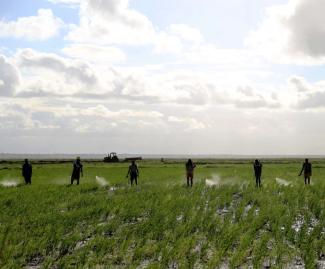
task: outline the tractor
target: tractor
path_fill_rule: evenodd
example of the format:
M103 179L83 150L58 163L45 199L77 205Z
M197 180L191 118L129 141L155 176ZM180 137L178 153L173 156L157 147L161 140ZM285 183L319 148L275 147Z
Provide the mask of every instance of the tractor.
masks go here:
M111 152L108 156L104 158L104 162L111 163L119 162L119 159L116 153L115 152Z

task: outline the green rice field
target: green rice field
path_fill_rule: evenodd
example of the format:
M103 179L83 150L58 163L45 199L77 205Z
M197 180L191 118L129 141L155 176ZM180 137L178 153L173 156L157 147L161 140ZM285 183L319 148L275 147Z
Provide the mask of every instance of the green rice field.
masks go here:
M312 185L305 186L302 177L298 177L303 160L263 160L262 188L256 189L251 160L194 160L197 165L192 189L186 186L184 160L158 161L150 160L138 162L140 174L139 185L131 187L126 178L128 163L109 164L96 161L84 161L84 176L78 185L69 186L73 161L33 162L33 172L32 185L26 187L21 176L21 161L2 161L0 165L0 268L187 268L325 268L325 160L312 160L313 168Z

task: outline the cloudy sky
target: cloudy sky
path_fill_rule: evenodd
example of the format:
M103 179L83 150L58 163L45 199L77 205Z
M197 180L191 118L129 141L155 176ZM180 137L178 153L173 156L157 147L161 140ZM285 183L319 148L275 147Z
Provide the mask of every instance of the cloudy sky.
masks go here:
M325 147L325 30L323 15L325 0L138 0L13 0L0 3L0 152L21 153L105 153L111 151L123 153L224 154L323 154Z

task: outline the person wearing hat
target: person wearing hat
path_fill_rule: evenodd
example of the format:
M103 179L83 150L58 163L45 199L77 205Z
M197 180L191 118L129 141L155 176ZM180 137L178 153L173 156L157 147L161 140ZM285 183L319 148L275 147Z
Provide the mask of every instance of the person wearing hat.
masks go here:
M80 175L83 176L83 166L81 162L80 157L76 157L78 158L74 161L73 165L73 169L71 179L71 186L73 183L75 179L77 181L77 185L79 185Z
M32 170L32 166L29 162L28 159L25 159L24 163L22 167L22 175L24 178L26 184L31 184Z

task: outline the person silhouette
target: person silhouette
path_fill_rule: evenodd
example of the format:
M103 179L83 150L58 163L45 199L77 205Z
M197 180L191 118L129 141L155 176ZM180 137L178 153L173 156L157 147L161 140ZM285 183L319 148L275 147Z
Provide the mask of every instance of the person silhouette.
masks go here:
M132 161L131 165L129 167L128 172L126 177L127 179L129 175L130 177L131 187L133 184L134 181L137 186L138 181L137 183L137 179L139 176L139 171L137 166L135 162L136 161Z
M24 163L22 167L22 175L24 178L26 184L30 184L31 185L32 170L32 166L29 162L27 158L26 160L25 158Z
M73 169L71 177L71 184L72 186L75 179L77 181L77 185L79 185L80 177L80 175L83 176L83 165L82 165L80 157L76 157L78 158L74 161L73 165Z
M185 164L186 172L187 184L188 188L190 185L192 188L193 184L194 170L194 169L196 166L192 161L191 159L188 159L187 163Z
M303 163L301 171L299 175L300 177L302 174L303 171L304 173L304 179L305 185L310 185L310 179L312 175L312 165L307 158L306 158L304 163Z
M256 187L261 187L261 181L262 167L262 163L258 160L256 159L253 166L254 170L256 183Z

